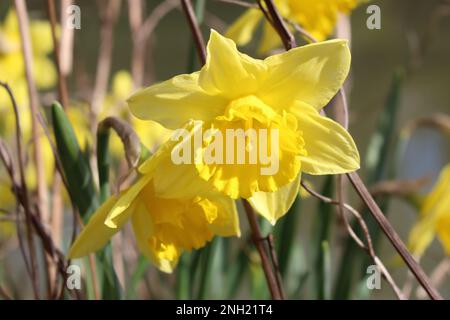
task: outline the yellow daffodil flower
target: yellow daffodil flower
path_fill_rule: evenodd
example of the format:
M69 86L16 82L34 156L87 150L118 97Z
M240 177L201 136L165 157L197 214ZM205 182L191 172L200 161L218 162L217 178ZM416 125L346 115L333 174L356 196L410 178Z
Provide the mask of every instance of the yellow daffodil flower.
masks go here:
M9 83L16 95L16 98L19 104L26 104L28 100L26 92L26 87L25 70L21 46L19 26L17 16L14 10L10 10L7 15L3 24L0 25L0 80L4 81ZM30 32L33 55L34 77L36 84L39 89L47 89L53 87L57 80L56 70L49 56L53 48L53 44L51 32L51 27L48 22L37 20L30 20ZM7 96L3 92L0 96L0 109L5 104L10 102Z
M271 202L270 197L292 200L298 194L300 171L312 174L339 174L359 169L359 154L352 138L346 130L337 123L319 114L319 110L325 106L340 88L348 73L350 64L350 53L345 40L335 40L301 47L261 60L254 59L238 51L234 42L212 30L207 49L207 62L199 72L177 76L172 79L139 91L127 100L133 114L142 119L156 121L170 129L178 129L191 119L203 121L203 128L210 128L222 132L228 129L279 129L279 139L278 153L279 159L279 171L270 175L260 175L262 163L250 164L208 164L203 162L195 163L198 175L216 189L233 198L250 198L256 195L260 200L249 202L266 206ZM273 223L284 213L284 208L264 215ZM215 139L205 139L200 152L204 153ZM186 191L192 186L185 186Z
M175 266L181 253L202 247L216 235L223 236L240 236L240 231L236 207L232 200L218 193L210 192L206 194L185 198L162 198L155 189L156 183L155 179L161 171L170 178L174 173L164 169L172 165L170 161L170 150L174 142L170 141L159 149L155 155L141 165L139 169L140 177L137 182L118 196L113 196L102 205L94 214L73 245L68 256L72 258L78 258L103 247L107 242L127 221L131 219L139 250L162 271L171 272ZM163 188L159 184L159 189L166 194L171 194L170 185L166 184Z
M329 37L334 30L339 14L347 14L359 4L362 0L275 0L274 2L283 17L300 25L318 41L322 41ZM251 40L254 33L259 24L264 17L260 9L252 8L248 10L231 25L226 34L230 38L234 40L240 46L247 44ZM281 46L282 43L279 36L269 22L264 21L262 41L259 48L260 53L264 53Z
M446 254L450 255L450 164L448 164L441 172L437 182L430 193L425 198L420 211L420 217L418 221L412 229L409 235L409 245L413 253L418 257L422 256L425 251L431 243L436 235L439 239L443 246Z

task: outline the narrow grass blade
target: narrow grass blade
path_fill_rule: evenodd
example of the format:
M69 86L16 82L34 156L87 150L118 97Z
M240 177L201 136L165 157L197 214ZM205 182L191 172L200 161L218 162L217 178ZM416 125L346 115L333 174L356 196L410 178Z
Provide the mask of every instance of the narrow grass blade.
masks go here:
M319 207L313 222L313 230L311 246L312 260L313 264L312 269L312 276L315 292L315 298L320 299L327 299L324 288L326 287L326 278L324 273L326 260L324 259L323 244L324 242L328 243L333 221L333 213L332 210L336 209L331 205L323 202L319 202ZM333 181L333 176L327 176L323 187L322 194L328 197L332 197L334 188Z

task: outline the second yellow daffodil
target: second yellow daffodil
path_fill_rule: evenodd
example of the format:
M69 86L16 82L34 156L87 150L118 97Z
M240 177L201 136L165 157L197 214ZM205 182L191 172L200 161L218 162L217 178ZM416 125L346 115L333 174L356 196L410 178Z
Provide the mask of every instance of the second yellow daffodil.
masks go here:
M441 172L437 182L431 191L425 198L420 211L420 217L418 221L412 229L409 236L409 245L413 253L420 258L432 242L436 235L437 235L445 250L446 254L450 255L450 164L448 164Z
M280 12L281 16L291 21L300 25L318 41L322 41L326 39L330 36L334 29L340 14L347 14L365 0L275 0L274 2ZM259 24L265 17L259 8L251 8L236 20L229 28L226 35L235 41L240 46L244 45L250 42L255 31ZM282 45L279 35L268 21L264 21L262 40L258 50L263 54Z
M172 193L170 184L158 185L158 173L162 171L168 177L175 173L165 170L172 165L170 161L170 150L175 142L169 141L160 148L155 155L142 164L138 170L141 177L131 187L117 195L110 198L96 211L71 248L69 256L75 258L81 257L97 250L104 246L116 232L120 230L128 220L131 220L134 232L140 251L162 271L171 272L175 266L182 252L202 247L216 235L223 236L239 236L240 232L237 211L234 203L231 199L216 192L208 192L194 196L180 198ZM165 198L154 189L157 184L159 191L165 193Z

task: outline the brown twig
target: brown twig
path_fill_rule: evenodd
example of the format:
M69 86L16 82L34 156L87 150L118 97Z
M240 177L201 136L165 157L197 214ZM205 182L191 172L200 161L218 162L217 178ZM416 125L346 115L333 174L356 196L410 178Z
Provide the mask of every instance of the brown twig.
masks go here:
M264 239L261 233L257 219L253 209L247 201L243 200L243 203L249 223L252 234L253 241L257 249L259 254L266 279L272 299L277 300L282 300L282 295L281 290L278 285L277 279L273 269L271 265L270 259L264 246Z
M103 14L101 17L100 46L97 63L96 78L92 98L92 112L94 116L94 124L98 116L107 90L111 66L112 52L114 40L114 26L120 12L121 0L110 0L107 2L102 1L98 3L101 7ZM95 131L95 123L92 129Z
M60 46L59 41L57 37L57 26L56 9L54 0L47 0L47 9L51 27L53 43L56 66L58 75L58 90L60 102L62 103L63 108L68 108L69 105L67 83L64 75L62 72L60 54Z
M369 191L374 198L381 195L397 195L395 196L405 197L413 193L415 193L427 183L431 178L426 176L418 179L408 180L393 180L381 181L370 187Z
M273 25L282 40L284 45L287 50L289 50L296 47L296 43L294 35L290 31L286 25L284 20L281 16L273 2L273 0L264 0L267 10L270 15L272 19Z
M0 297L5 300L12 300L12 298L2 286L0 286Z
M0 158L4 165L10 177L14 194L19 194L21 189L18 184L15 180L15 170L12 163L12 158L7 146L0 137ZM16 208L15 213L17 235L19 245L19 249L21 253L22 257L24 261L26 271L32 281L33 281L33 276L31 270L31 264L27 256L26 250L23 241L23 237L21 229L20 219L20 208L19 195L16 198Z
M272 262L273 267L277 282L278 288L280 292L281 298L283 301L286 297L283 289L283 283L281 273L280 271L278 259L275 248L273 236L274 235L270 234L267 236L267 240L269 248L270 255Z
M176 8L179 4L179 0L166 0L157 5L149 16L143 22L142 15L144 6L142 0L128 0L129 15L130 27L132 34L133 48L132 53L131 70L134 88L137 89L143 85L145 68L146 48L149 41L157 25L172 9Z
M61 19L60 19L62 27L60 41L60 48L59 52L60 58L60 67L62 75L66 77L72 72L73 62L74 29L67 27L67 24L69 16L65 10L71 6L74 0L61 0Z
M35 213L40 209L35 205L34 207L29 198L24 172L24 153L22 144L20 119L15 98L10 88L7 84L0 82L0 85L6 89L12 103L16 118L16 129L20 185L15 179L16 175L14 171L14 167L11 161L11 157L6 152L6 148L3 148L3 143L0 138L0 155L10 176L13 186L13 190L18 201L24 209L28 234L35 230L37 235L41 240L45 251L54 260L63 279L67 277L65 265L66 265L64 255L55 245L52 238L48 234L38 215ZM30 273L37 269L32 260L29 264L25 254L24 252L25 264ZM21 241L20 229L18 225L18 230L19 244ZM20 221L20 217L18 216L15 220ZM33 283L35 282L33 276L31 276ZM33 247L34 249L34 243L32 243Z
M435 113L428 116L417 118L411 121L406 125L402 131L402 136L408 136L412 134L416 130L423 127L435 129L441 131L442 133L450 135L450 117L448 114L440 113Z
M57 37L57 20L56 9L54 0L47 0L47 12L49 17L51 28L55 61L55 63L58 75L58 89L59 99L64 109L69 108L69 98L66 78L62 70L61 49L59 41ZM61 230L63 223L63 205L61 197L61 178L59 174L55 174L52 189L51 216L49 222L51 226L52 234L54 236L56 244L61 242ZM56 279L57 271L54 266L50 266L49 274L50 282L50 286ZM63 32L68 29L64 24L63 26Z
M216 2L220 2L230 4L232 4L247 8L257 8L258 6L257 4L251 3L245 1L235 0L215 0Z
M396 250L400 255L421 285L432 299L437 300L442 300L443 298L431 283L428 277L420 266L410 253L401 239L391 225L373 198L357 173L353 171L353 173L346 174L358 194L367 206L375 219Z
M106 131L110 129L114 130L118 136L121 140L124 147L127 162L129 167L133 170L137 165L141 155L141 143L139 138L131 125L127 122L115 117L107 117L98 124L98 132Z
M375 253L369 230L365 222L359 212L349 205L338 200L334 200L330 198L320 194L312 189L306 184L302 182L302 187L313 196L324 202L341 207L346 210L350 212L356 219L361 228L366 239L367 245L358 237L356 233L352 228L344 212L340 213L348 231L349 235L353 238L355 242L361 249L365 250L372 259L375 264L379 269L386 280L393 290L397 297L401 300L405 300L406 299L402 292L396 284L392 277L382 262Z
M450 276L450 258L446 257L435 267L435 268L432 272L430 277L432 282L434 286L438 287L443 284L445 278ZM417 292L416 293L417 297L420 298L424 299L426 296L426 292L422 289L424 288L418 288Z
M199 59L201 64L204 65L206 62L206 48L204 39L202 33L198 24L196 16L194 10L192 6L191 0L181 0L182 7L188 21L191 32L194 38L194 42L195 42Z
M39 209L39 214L41 214L44 221L48 221L47 198L46 181L41 142L40 137L39 127L37 123L38 106L39 104L37 90L35 84L33 72L33 59L28 17L26 4L24 0L15 0L15 5L18 18L21 41L25 67L25 72L30 103L31 115L32 138L34 153L34 160L36 168L37 182L38 205Z
M27 259L24 246L21 241L21 233L19 224L17 224L19 242L26 266L32 282L35 297L38 298L38 287L36 275L36 264L35 249L31 225L31 206L25 176L25 154L22 143L22 132L19 112L16 101L11 89L7 83L0 82L0 85L6 89L12 104L15 116L16 124L16 139L19 171L20 187L17 184L15 180L14 168L11 161L12 158L9 159L9 165L5 155L2 151L2 158L6 168L8 168L15 193L22 199L22 204L24 208L27 228L27 239L30 257L30 260ZM19 214L19 208L15 211Z

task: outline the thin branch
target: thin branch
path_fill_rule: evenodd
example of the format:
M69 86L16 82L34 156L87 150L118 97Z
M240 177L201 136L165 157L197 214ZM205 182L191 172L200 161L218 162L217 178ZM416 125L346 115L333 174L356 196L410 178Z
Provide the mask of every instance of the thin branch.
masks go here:
M61 102L63 107L66 108L69 106L68 95L67 83L65 77L62 72L60 54L60 46L59 41L57 37L57 26L56 9L54 0L47 0L47 9L51 27L55 59L58 76L58 89L60 102Z
M107 2L98 2L105 14L101 17L100 44L100 49L97 62L96 78L92 98L92 110L94 117L94 123L98 117L107 89L111 66L112 52L114 40L114 26L120 12L121 0L110 0ZM92 129L95 133L95 124Z
M272 263L276 277L278 288L280 292L281 298L283 301L286 297L283 289L283 285L282 278L279 266L279 263L275 248L273 236L274 235L270 234L267 236L267 240L269 248L270 255L272 262Z
M31 115L32 138L34 153L34 160L36 168L38 202L39 212L44 220L48 222L47 197L45 169L43 159L42 148L40 138L39 126L37 122L38 106L38 97L33 72L33 58L28 16L26 4L24 0L15 0L15 5L18 18L21 41L25 67L25 72L30 103Z
M384 195L393 195L401 197L405 197L416 192L426 185L430 178L426 176L418 179L408 180L391 180L381 181L370 187L369 191L373 197Z
M75 29L67 27L67 23L69 16L63 9L67 10L73 3L73 0L61 0L61 19L60 19L62 27L61 29L60 48L59 52L60 58L60 67L62 75L66 77L72 72L73 62L73 57L74 35Z
M17 226L19 241L25 264L30 275L35 297L38 298L38 288L36 272L37 268L34 242L31 225L31 206L25 176L25 154L22 143L22 138L21 134L22 132L19 112L15 98L11 89L7 83L0 82L0 85L6 89L12 104L15 116L16 124L16 139L20 181L20 188L15 181L15 177L12 161L8 165L8 161L5 157L6 155L2 151L2 158L5 165L9 169L11 180L15 193L23 200L22 203L25 212L27 231L27 239L30 257L29 262L26 256L25 249L22 243L19 223ZM19 214L19 208L16 209L17 215ZM17 216L17 220L19 220L19 216Z
M182 7L188 21L196 46L198 54L199 60L203 66L206 62L206 48L204 39L202 33L198 24L196 16L192 6L191 0L181 0Z
M217 16L209 11L205 11L205 18L204 16L205 24L210 28L214 28L219 31L221 32L227 29L227 23Z
M375 253L369 230L365 222L359 212L349 205L322 195L315 191L302 181L302 187L313 196L326 203L334 205L341 206L351 213L355 217L363 232L366 239L367 245L359 238L352 228L344 212L342 212L342 217L350 236L353 238L356 243L361 249L365 250L372 259L375 264L379 269L386 280L393 290L397 297L401 300L405 300L406 299L402 292L396 284L392 277L382 262Z
M11 157L7 154L2 140L0 138L0 156L6 167L10 176L13 186L13 190L17 199L24 209L28 233L31 234L34 229L37 235L41 240L46 253L53 258L63 279L67 277L66 270L66 266L64 254L56 247L52 239L48 234L45 227L36 213L40 209L36 206L33 206L29 198L24 172L24 155L22 143L20 120L15 98L10 88L7 84L0 82L0 86L4 87L8 93L12 103L16 118L16 130L18 154L20 184L19 186L15 180L14 168L11 162ZM35 263L32 259L30 263L26 262L28 261L24 252L26 268L30 270L30 273L37 270ZM21 238L19 224L17 222L18 229L19 245L21 242ZM31 277L33 283L35 282L36 278L33 274ZM15 220L20 223L20 218L18 215ZM31 243L32 248L34 248L34 243ZM17 215L20 210L16 209Z
M361 198L366 204L375 219L396 250L400 255L421 285L432 299L437 300L442 300L443 298L433 286L430 280L421 267L410 253L397 233L393 228L375 201L366 187L357 173L353 172L346 175Z
M301 35L309 42L315 43L319 41L318 40L303 28L298 24L293 22L294 21L286 20L287 24L288 23Z
M0 137L0 157L10 177L14 194L19 195L21 189L18 184L15 180L15 176L16 176L14 167L12 163L12 158L7 146ZM23 242L23 238L20 223L20 207L19 196L16 196L16 211L15 209L16 217L16 224L17 236L19 244L19 248L24 262L26 271L32 281L33 281L33 276L31 270L30 262L27 256L25 247Z
M402 130L402 136L408 136L412 134L416 130L419 128L431 128L440 131L445 134L450 134L450 117L448 114L440 113L436 113L428 116L420 117L413 120L408 123Z
M296 47L296 43L295 38L286 25L285 21L281 16L273 2L273 0L264 0L267 10L270 15L272 19L273 25L280 36L286 49L289 50Z
M260 256L262 265L266 279L272 299L277 300L281 300L282 298L281 290L278 285L277 279L273 269L272 268L270 260L263 243L264 238L263 237L260 230L257 219L252 207L250 205L246 200L243 200L243 203L249 223L252 233L253 241L257 249Z
M5 300L12 300L12 298L2 286L0 286L0 297Z
M443 283L446 278L450 276L450 258L446 257L435 267L435 268L432 272L430 277L432 282L434 286L439 287ZM417 292L416 293L417 297L422 298L422 299L426 297L426 292L422 289L424 288L418 288Z
M246 8L258 8L258 5L253 3L245 2L247 1L235 0L215 0L216 2L220 2L224 3L237 5Z
M142 0L128 0L129 16L130 29L132 33L133 48L132 53L131 70L134 88L136 89L142 86L144 80L145 64L145 60L146 56L145 51L150 38L159 22L170 12L175 8L179 6L179 0L166 0L157 5L149 16L142 22L142 18L143 9L144 5Z

